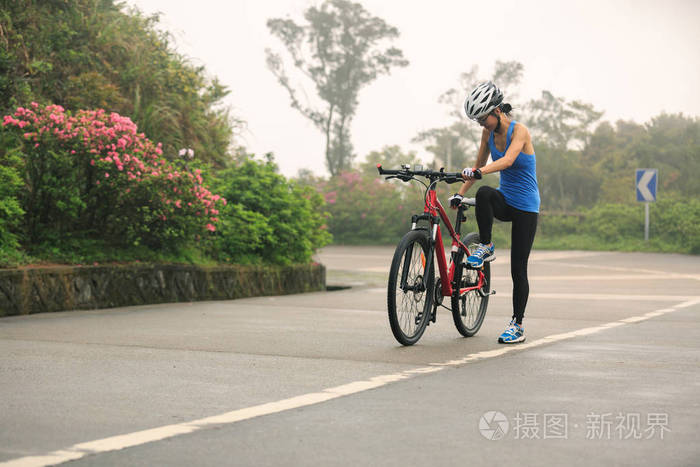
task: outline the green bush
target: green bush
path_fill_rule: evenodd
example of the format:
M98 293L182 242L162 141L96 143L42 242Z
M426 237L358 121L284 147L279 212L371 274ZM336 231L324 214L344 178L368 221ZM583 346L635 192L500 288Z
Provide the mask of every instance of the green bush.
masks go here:
M644 243L644 207L641 203L629 204L599 204L592 208L579 213L563 214L550 214L544 211L540 216L535 244L535 248L566 249L596 249L630 251L639 251L643 250L700 254L700 200L694 199L672 198L650 203L650 218L649 241Z
M700 200L696 198L685 199L677 198L658 201L650 205L650 236L661 240L672 245L678 245L679 252L687 252L700 255Z
M578 232L581 228L584 218L583 214L571 213L573 214L550 213L546 211L541 211L538 220L537 235L542 236L553 237L570 234Z
M604 242L611 242L616 241L621 238L638 236L643 231L644 225L644 219L643 210L638 206L622 204L599 204L587 212L582 226L581 231L590 233Z
M316 249L323 247L331 241L325 222L324 199L313 188L287 181L278 171L277 167L269 156L267 161L258 161L245 156L237 165L218 172L213 182L214 189L226 198L227 204L221 211L221 222L210 245L212 255L222 261L241 263L265 263L284 264L308 262Z
M0 247L8 254L19 247L17 233L22 221L24 213L18 198L23 185L22 174L22 160L17 151L12 149L16 144L16 136L0 131Z

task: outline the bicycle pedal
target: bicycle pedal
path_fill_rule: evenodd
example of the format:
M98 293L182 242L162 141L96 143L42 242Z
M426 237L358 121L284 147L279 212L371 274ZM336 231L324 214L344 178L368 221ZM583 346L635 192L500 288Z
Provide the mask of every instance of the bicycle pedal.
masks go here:
M480 296L483 298L487 297L491 295L495 295L496 294L496 290L492 290L488 292L485 292L481 289L478 291Z

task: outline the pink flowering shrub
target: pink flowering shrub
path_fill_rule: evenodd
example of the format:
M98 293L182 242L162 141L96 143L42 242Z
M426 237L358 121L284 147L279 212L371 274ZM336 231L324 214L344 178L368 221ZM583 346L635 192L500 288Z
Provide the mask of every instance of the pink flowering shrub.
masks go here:
M25 213L23 237L31 244L75 238L99 238L111 245L128 247L136 245L174 250L216 229L219 210L226 205L226 200L210 191L204 182L200 169L188 170L183 166L169 162L164 158L160 143L156 144L146 138L129 118L102 110L79 110L74 115L57 105L43 106L34 103L28 108L18 108L13 115L5 115L2 122L3 132L15 135L14 147L8 150L22 159L24 187L18 197Z

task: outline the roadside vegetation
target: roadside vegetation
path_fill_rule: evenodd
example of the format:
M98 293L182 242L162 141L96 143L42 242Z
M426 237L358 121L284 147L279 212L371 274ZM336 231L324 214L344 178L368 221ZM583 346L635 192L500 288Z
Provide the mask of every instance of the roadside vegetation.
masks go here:
M697 117L663 113L642 124L629 121L607 122L594 106L542 91L540 97L524 101L517 97L525 67L517 62L495 62L490 77L474 67L459 76L455 86L438 98L450 119L444 126L423 129L414 138L431 156L422 162L415 154L391 143L364 156L356 154L352 142L352 122L360 104L360 91L376 79L410 63L398 46L401 32L357 3L344 0L329 0L304 10L304 22L272 17L266 25L277 42L266 51L267 65L289 96L291 106L316 126L325 142L326 177L303 170L291 179L280 174L272 154L257 157L244 150L238 138L246 123L222 101L232 91L175 50L171 37L158 28L158 16L149 16L111 0L46 1L0 0L0 268L40 263L80 264L143 262L206 264L285 264L310 262L315 251L333 241L340 244L394 244L409 227L411 214L422 210L422 187L378 178L376 163L392 169L407 163L455 171L474 163L481 130L463 117L461 106L465 90L488 76L497 82L514 108L514 117L532 129L543 205L534 248L666 251L699 254L700 248L700 121ZM643 242L644 206L634 200L634 171L638 168L658 168L658 202L651 204L650 241ZM298 77L312 84L318 96L314 105L302 103ZM509 247L509 225L495 224L495 242ZM440 199L445 202L455 187L441 186ZM482 183L498 186L498 176L489 176ZM472 216L464 231L477 229Z

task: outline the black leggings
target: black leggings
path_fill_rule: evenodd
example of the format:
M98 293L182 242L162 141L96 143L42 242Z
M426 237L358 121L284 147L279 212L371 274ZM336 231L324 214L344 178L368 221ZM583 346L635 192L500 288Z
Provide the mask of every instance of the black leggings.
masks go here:
M522 324L523 317L529 294L529 284L527 274L528 260L536 231L538 217L538 213L519 210L507 204L503 195L500 191L488 186L481 186L477 192L476 197L476 215L481 243L487 244L491 242L492 229L494 217L500 221L512 221L511 272L513 283L513 316L518 324Z

